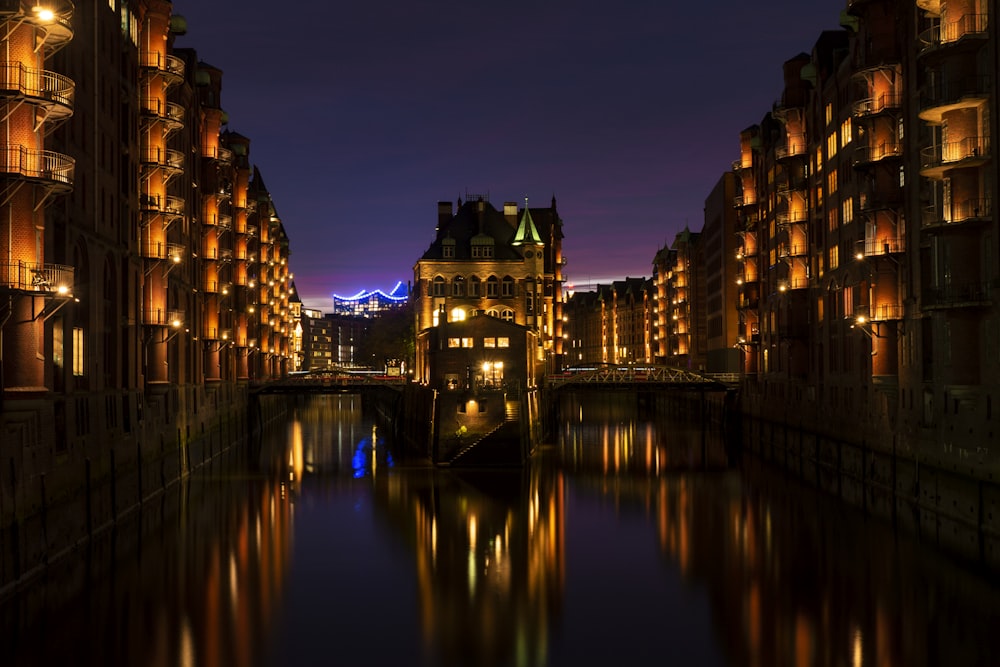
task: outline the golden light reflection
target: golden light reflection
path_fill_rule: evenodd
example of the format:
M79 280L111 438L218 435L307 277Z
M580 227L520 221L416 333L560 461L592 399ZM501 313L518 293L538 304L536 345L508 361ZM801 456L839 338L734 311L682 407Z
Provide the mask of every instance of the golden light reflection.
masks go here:
M853 633L852 648L852 667L862 667L863 661L863 646L862 631L859 626Z

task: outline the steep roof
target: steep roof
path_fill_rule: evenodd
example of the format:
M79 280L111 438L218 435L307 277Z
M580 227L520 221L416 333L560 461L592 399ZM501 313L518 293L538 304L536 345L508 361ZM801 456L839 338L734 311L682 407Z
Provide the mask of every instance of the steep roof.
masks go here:
M512 241L512 245L519 246L526 244L530 244L538 246L542 246L543 244L533 220L529 209L527 205L527 197L519 225Z

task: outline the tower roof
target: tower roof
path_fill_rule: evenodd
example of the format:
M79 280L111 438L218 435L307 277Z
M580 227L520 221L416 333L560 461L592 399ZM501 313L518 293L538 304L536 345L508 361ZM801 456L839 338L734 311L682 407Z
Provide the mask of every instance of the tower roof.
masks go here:
M525 205L521 219L513 240L511 245L518 246L528 243L539 246L543 244L536 227L532 219L530 211L527 204L527 198L525 198Z

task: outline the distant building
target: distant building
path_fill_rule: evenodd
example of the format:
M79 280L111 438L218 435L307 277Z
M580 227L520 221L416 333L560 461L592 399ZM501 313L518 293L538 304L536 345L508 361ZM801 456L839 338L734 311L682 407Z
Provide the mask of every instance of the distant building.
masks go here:
M686 229L677 235L672 246L658 251L654 258L654 267L656 327L655 337L656 361L670 366L695 370L705 370L706 334L705 301L704 295L705 273L701 235Z
M472 196L465 203L459 200L456 212L450 202L439 202L435 240L415 264L413 293L416 333L426 345L427 337L420 337L420 332L444 322L457 322L482 314L521 325L537 335L539 357L550 370L561 366L563 353L562 326L562 222L557 212L554 197L549 208L518 208L517 203L507 202L499 212L484 196ZM417 380L426 381L426 350L418 344L416 351Z
M363 290L354 296L346 297L333 294L333 314L337 315L373 318L386 311L400 308L406 305L409 295L408 287L400 280L393 289L387 293L381 290Z
M654 363L654 307L656 296L653 281L645 278L626 278L609 284L599 284L594 291L573 293L565 304L567 366L594 363Z

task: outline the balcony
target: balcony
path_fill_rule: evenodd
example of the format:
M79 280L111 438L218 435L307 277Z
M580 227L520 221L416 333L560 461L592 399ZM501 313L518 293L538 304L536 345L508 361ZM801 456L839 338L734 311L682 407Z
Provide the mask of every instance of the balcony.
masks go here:
M984 164L989 160L990 146L989 137L972 136L956 142L949 142L924 148L921 152L921 163L920 174L925 177L940 178L950 169L976 167Z
M202 157L212 160L217 160L226 164L230 164L233 158L233 154L231 150L218 146L204 146L202 150Z
M974 108L987 102L990 96L991 84L989 77L981 76L974 76L938 82L924 86L920 92L920 106L919 117L925 121L937 124L941 123L944 114L951 111L966 108Z
M859 209L861 213L873 213L878 211L895 210L899 209L902 205L902 194L900 188L896 184L878 189L874 188L863 188L859 194Z
M5 144L0 155L0 173L10 177L18 177L39 183L48 187L59 193L71 192L74 178L75 160L70 156L50 151L29 149L24 146L15 144Z
M0 287L21 292L39 293L55 296L71 296L74 285L74 267L55 264L41 264L16 261L14 262L0 262Z
M179 217L183 216L185 209L185 199L174 196L146 195L140 195L140 206L142 211L147 213L164 214L173 217Z
M59 120L70 116L73 112L75 93L75 84L70 78L54 72L26 67L19 62L0 62L0 98L20 100L24 100L44 110L47 119Z
M972 282L961 284L950 284L942 286L928 288L922 295L922 305L925 310L936 310L960 308L976 308L991 305L991 290L989 284L984 282Z
M922 32L918 38L921 48L919 55L924 56L946 48L951 49L966 47L976 48L988 38L988 14L966 14L956 21L936 26Z
M180 173L184 168L184 157L182 152L175 150L156 147L149 147L144 150L142 154L142 162L144 166L162 169L172 174Z
M156 53L141 53L140 58L141 66L145 69L154 72L163 78L165 82L168 86L174 85L183 81L185 70L185 64L183 60L175 56Z
M875 97L861 100L855 103L853 109L853 113L856 118L862 118L900 110L902 107L902 95L895 93L885 93Z
M889 158L897 158L902 156L902 146L896 142L885 142L870 146L861 146L856 149L853 158L853 166L856 168L863 168Z
M151 326L167 326L179 329L184 323L184 311L170 310L156 308L154 309L148 309L143 311L143 324Z
M983 198L952 202L951 210L947 211L937 207L928 207L924 209L922 217L922 228L931 231L939 231L968 229L992 219L992 203L990 198Z
M182 261L184 253L184 245L153 241L144 243L141 245L142 256L147 259L162 260L170 260L173 264L178 264Z
M807 144L805 135L799 134L787 136L784 145L780 145L776 147L774 153L776 159L780 160L800 156L806 154Z
M782 259L789 259L806 256L808 252L808 247L804 244L781 244L778 249L778 256Z
M14 2L7 2L8 7L12 6L18 8L12 10L5 7L2 13L5 17L30 24L36 29L37 39L46 51L46 55L50 55L73 40L74 31L72 23L74 8L73 3L69 0L52 0L45 3L47 9L51 11L50 15L42 11L42 7L37 4L30 9L22 8L22 3Z
M886 303L873 306L869 306L869 312L868 316L870 320L878 322L887 321L895 321L903 319L903 309L902 305L895 303Z
M795 224L801 224L807 222L807 213L805 210L797 209L796 210L780 212L776 214L776 223L780 226L785 226Z
M859 252L863 253L863 257L888 256L905 252L906 246L906 240L905 236L898 236L896 237L890 237L868 238L858 242L859 248Z
M168 133L184 128L185 110L182 105L170 102L165 103L159 98L151 97L141 99L141 111L144 118L163 123Z
M795 192L802 192L806 190L807 186L807 181L803 178L789 178L784 181L776 185L776 192L782 196L788 196Z

